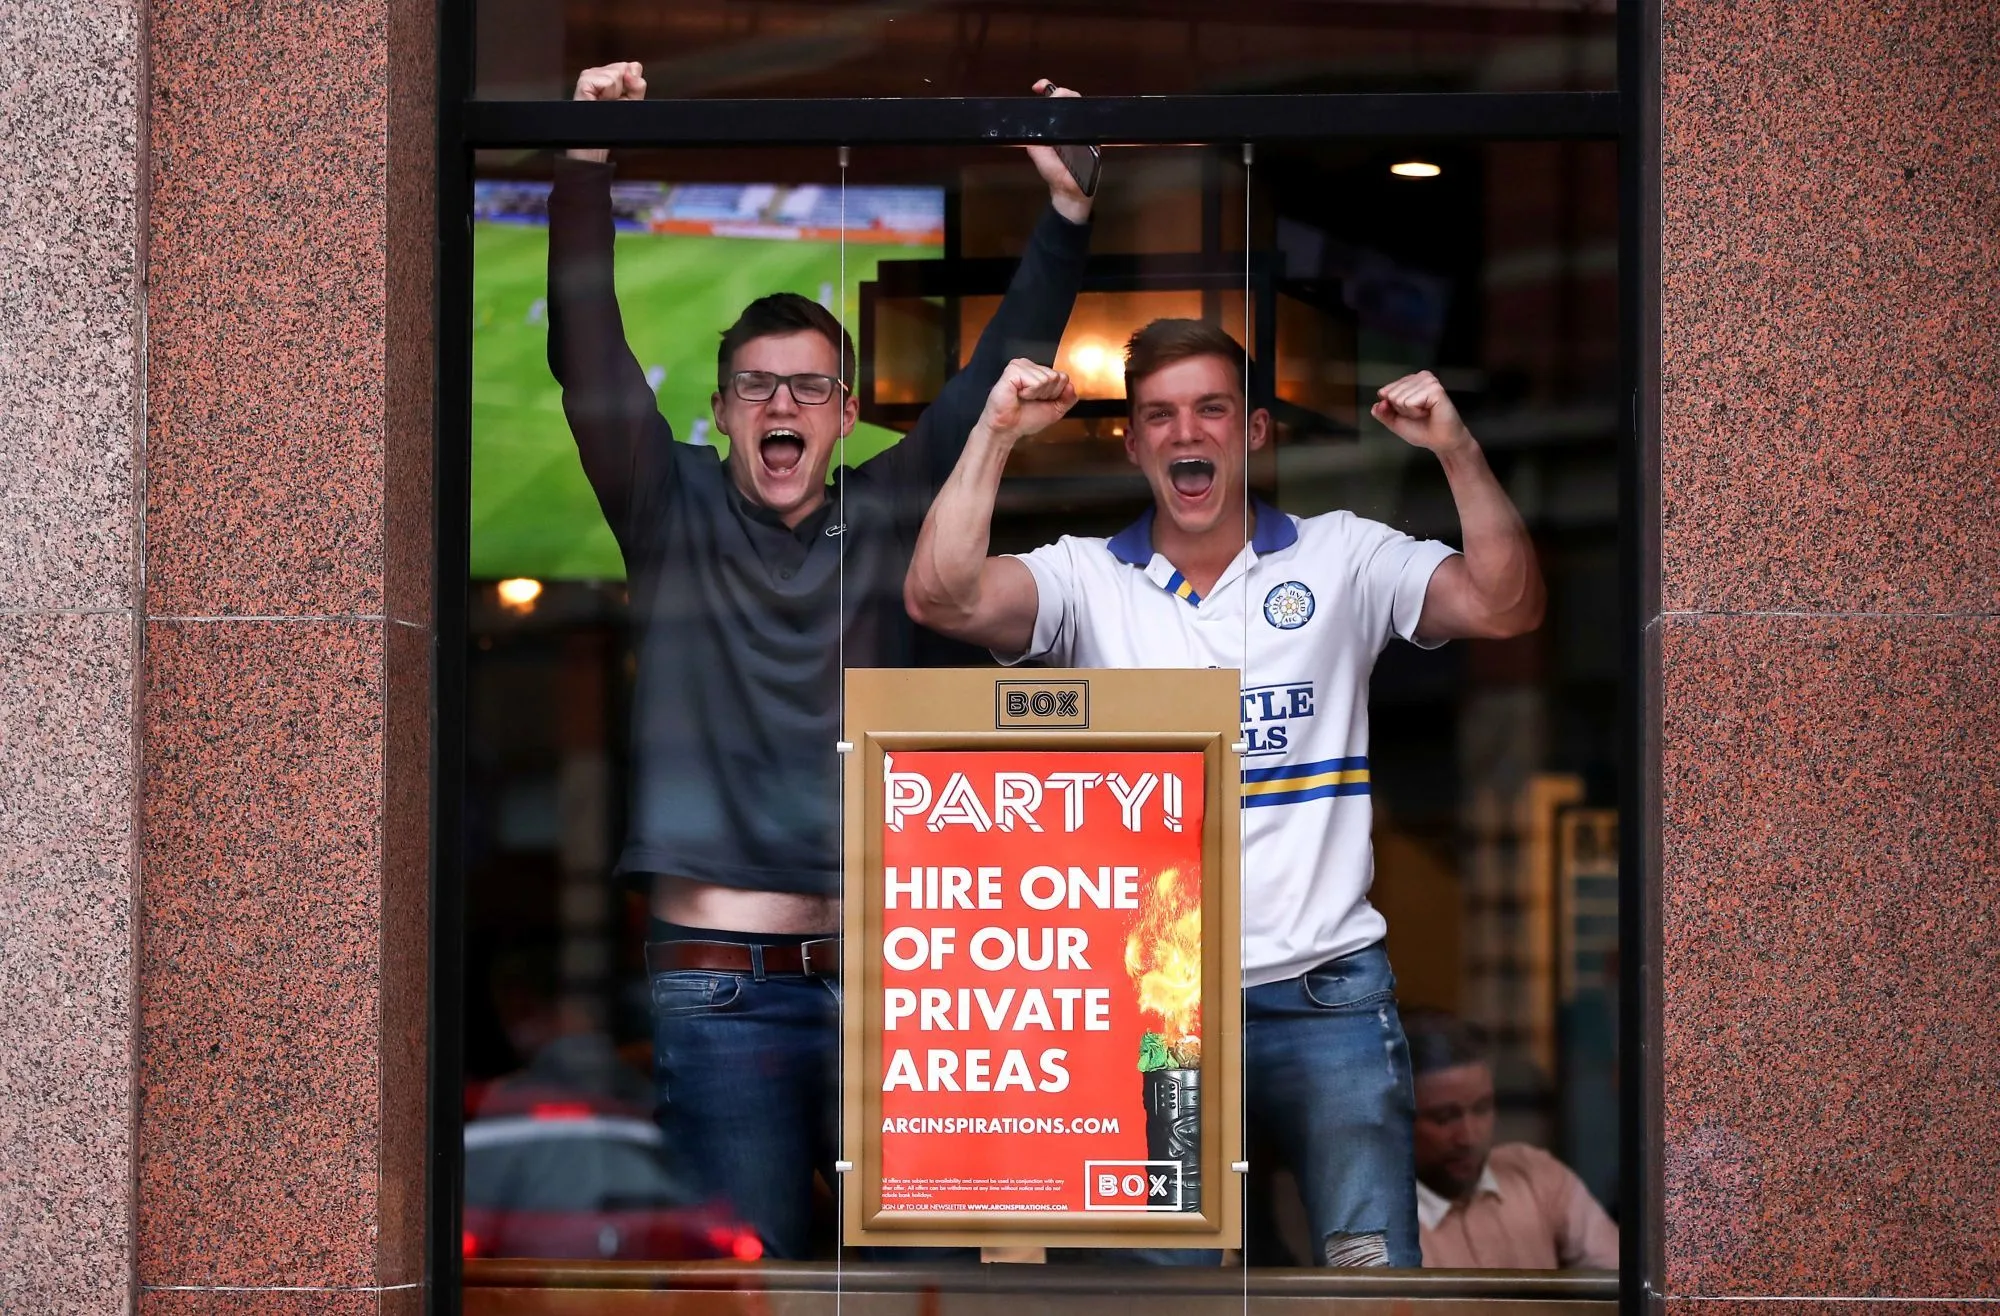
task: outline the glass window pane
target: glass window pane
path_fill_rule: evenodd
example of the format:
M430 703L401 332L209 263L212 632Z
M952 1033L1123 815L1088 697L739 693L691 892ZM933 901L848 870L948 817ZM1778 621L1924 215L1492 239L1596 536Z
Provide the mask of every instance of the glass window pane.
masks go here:
M1018 149L855 149L849 187L879 180L941 185L949 196L943 258L925 264L885 262L860 290L863 415L880 415L930 458L909 494L909 615L946 638L888 677L849 648L849 788L874 856L849 873L847 928L881 966L846 984L848 1009L867 1024L844 1091L848 1128L879 1136L861 1143L847 1208L866 1245L846 1249L843 1285L866 1285L885 1258L923 1267L940 1293L970 1293L994 1282L966 1264L1003 1258L1067 1301L1125 1302L1158 1286L1159 1267L1191 1267L1181 1284L1204 1301L1240 1302L1242 1275L1208 1239L1240 1212L1238 1023L1234 1004L1235 738L1242 627L1205 632L1189 650L1118 627L1125 607L1103 591L1130 589L1129 606L1170 629L1193 604L1164 567L1153 574L1146 516L1171 455L1164 430L1140 450L1125 389L1127 343L1148 325L1182 326L1228 346L1217 366L1223 392L1235 391L1250 320L1240 147L1106 149L1086 228L1079 197L1057 200ZM1239 395L1182 437L1205 456L1207 515L1242 541L1245 400ZM988 1234L986 1246L896 1248L901 1225L932 1227L953 1208ZM1045 408L1034 389L1047 367L1073 395ZM849 564L868 550L861 512L849 513ZM865 465L850 484L850 508L866 497ZM1143 740L1203 728L1188 744Z
M473 397L469 691L465 1249L474 1257L670 1262L810 1258L825 1251L813 1220L830 1196L838 1006L833 967L838 933L838 702L841 554L826 474L851 406L852 359L840 350L852 288L889 255L919 261L938 253L943 201L935 187L841 191L836 152L638 153L617 163L493 153L479 159L473 211ZM766 1178L739 1173L747 1156L776 1166Z
M818 1269L819 1287L859 1292L913 1267L939 1292L990 1290L977 1247L842 1246L844 1119L964 1117L1098 1119L1084 1131L902 1133L896 1191L942 1197L924 1147L987 1180L975 1209L1029 1191L1097 1193L1084 1161L1138 1161L1200 1205L1243 1204L1245 1248L1034 1246L1035 1285L1109 1305L1162 1289L1202 1302L1259 1300L1270 1268L1398 1261L1576 1269L1604 1260L1609 1218L1540 1252L1454 1254L1454 1220L1506 1204L1508 1176L1568 1176L1606 1205L1616 1192L1617 479L1615 154L1604 144L1262 146L1246 170L1240 146L1108 149L1087 232L1049 211L1049 189L1018 148L661 150L622 154L615 177L530 154L486 154L475 199L473 521L468 750L466 1248L477 1257L620 1258L657 1266L783 1259ZM1045 1046L1083 997L982 999L890 961L834 985L843 922L841 785L927 792L922 825L875 837L964 944L999 926L1014 968L1074 951L1110 977L1103 1029ZM1222 677L1227 729L1244 755L1194 793L1197 748L1132 742L1070 784L1051 750L1015 762L994 732L1063 718L1060 684L1036 664L1094 668L1097 698L1164 665ZM1450 613L1429 586L1464 540L1468 487L1518 511L1548 591L1547 615L1514 639L1434 638L1418 628ZM1015 670L910 574L926 524L987 531L974 556L1031 554L1037 601ZM1241 964L1245 1052L1218 1072L1219 1020L1161 990L1185 980L1188 901L1212 899L1224 867L1205 849L1197 885L1171 826L1241 806L1242 929L1226 947L1203 904L1197 971ZM856 747L842 764L843 682L886 667L919 684L967 668L983 743ZM982 504L937 503L1006 363L1019 355L1066 371L1077 401L1013 443ZM1370 412L1384 387L1430 373L1478 443L1493 484L1448 480L1441 460ZM841 1001L889 1012L894 987L923 1046L863 1056L864 1083L842 1078ZM1043 1083L1097 1071L1052 1049L1090 1049L1112 1110L1068 1108ZM1132 334L1165 321L1226 352L1163 350L1127 375ZM838 402L802 402L790 381L820 373L849 382L854 428L842 438ZM754 322L718 361L723 329L771 292L803 319ZM1401 1234L1337 1225L1355 1197L1412 1225ZM590 242L551 263L552 214L596 225ZM1398 1143L1411 1093L1413 1162L1370 1152L1354 1121ZM1042 853L1066 903L1017 909ZM1241 1118L1251 1172L1235 1176L1210 1140ZM1211 522L1231 543L1216 562L1187 548ZM1121 897L1122 828L1145 842ZM979 1026L989 1057L934 1040ZM1182 387L1186 362L1216 366L1215 389ZM981 866L999 868L995 905L980 905ZM789 381L738 391L741 369ZM1390 1074L1373 1107L1358 1078Z
M1389 1028L1389 1016L1362 1007L1373 955L1386 954L1413 1072L1419 1241L1426 1266L1615 1268L1616 1137L1615 1028L1618 461L1615 152L1608 144L1513 143L1397 150L1350 144L1260 149L1254 192L1257 236L1279 254L1275 415L1304 404L1339 424L1302 430L1283 425L1260 493L1290 518L1316 553L1262 575L1245 680L1247 928L1251 972L1297 949L1302 998L1368 1033ZM1548 593L1546 616L1499 618L1513 639L1461 638L1437 581L1467 546L1467 506L1498 493L1519 514ZM1340 1192L1322 1156L1301 1157L1276 1137L1253 1150L1250 1258L1255 1265L1318 1264L1359 1244L1327 1214ZM1256 876L1277 838L1310 828L1321 855L1307 916L1257 919ZM1433 378L1484 455L1448 481L1427 411L1402 414L1394 432L1371 410L1385 389ZM1252 1129L1282 1130L1288 1088L1310 1066L1252 1050L1247 1080ZM1559 1234L1495 1228L1531 1192L1577 1192L1579 1225ZM1354 666L1300 667L1284 640L1330 621L1357 634ZM1345 551L1359 569L1339 584L1314 576ZM1252 1030L1274 989L1252 988Z

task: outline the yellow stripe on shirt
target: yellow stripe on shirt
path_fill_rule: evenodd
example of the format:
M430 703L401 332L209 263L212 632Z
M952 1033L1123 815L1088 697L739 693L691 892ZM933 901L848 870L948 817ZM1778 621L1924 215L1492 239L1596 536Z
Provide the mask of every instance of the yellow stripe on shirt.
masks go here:
M1282 794L1329 785L1340 785L1371 782L1368 768L1329 772L1300 777L1276 779L1243 784L1242 791L1244 795Z

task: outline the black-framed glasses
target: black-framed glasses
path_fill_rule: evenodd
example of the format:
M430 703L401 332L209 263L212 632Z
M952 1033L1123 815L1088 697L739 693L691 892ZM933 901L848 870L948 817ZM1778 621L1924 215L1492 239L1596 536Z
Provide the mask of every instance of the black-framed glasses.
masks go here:
M802 373L783 375L762 371L741 371L734 374L731 381L732 391L741 400L754 403L771 400L780 384L786 386L795 401L802 405L824 404L832 398L839 383L834 377L817 373Z

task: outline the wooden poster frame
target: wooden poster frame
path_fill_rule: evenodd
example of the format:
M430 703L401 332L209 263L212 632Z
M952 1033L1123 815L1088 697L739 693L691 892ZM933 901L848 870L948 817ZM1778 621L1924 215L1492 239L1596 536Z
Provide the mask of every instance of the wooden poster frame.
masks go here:
M851 1246L1231 1248L1241 1246L1243 1193L1235 1165L1242 1160L1241 1093L1239 673L1232 669L929 669L851 669L845 674L844 867L842 991L842 1238ZM881 1208L881 1092L873 1078L882 1066L882 831L885 750L1193 750L1204 755L1202 927L1203 1043L1200 1067L1203 1101L1201 1175L1206 1190L1199 1212L883 1212ZM1068 718L1007 717L1006 693L1025 689L1081 692L1080 708Z

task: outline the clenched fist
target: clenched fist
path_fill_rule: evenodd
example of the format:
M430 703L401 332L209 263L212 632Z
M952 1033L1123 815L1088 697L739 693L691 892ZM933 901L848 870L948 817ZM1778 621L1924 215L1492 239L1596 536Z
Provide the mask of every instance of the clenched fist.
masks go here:
M1024 438L1039 432L1063 417L1077 402L1077 394L1067 374L1022 357L1010 362L990 392L979 423L995 436L1010 439Z
M1371 415L1407 443L1441 454L1470 446L1474 440L1438 379L1428 371L1421 371L1396 380L1378 390L1378 400L1371 409Z
M573 97L577 101L611 101L644 99L646 91L642 65L636 62L620 62L584 70L578 77ZM603 148L572 148L567 153L572 158L603 164L608 158L608 150Z

